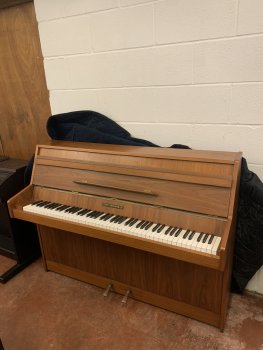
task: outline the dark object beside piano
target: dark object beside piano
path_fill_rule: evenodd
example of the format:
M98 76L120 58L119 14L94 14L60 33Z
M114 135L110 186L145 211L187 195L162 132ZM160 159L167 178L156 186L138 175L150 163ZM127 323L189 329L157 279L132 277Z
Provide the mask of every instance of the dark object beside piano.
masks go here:
M49 145L38 146L36 150L31 184L8 201L9 210L12 217L32 222L37 224L45 268L111 290L196 319L223 329L227 310L231 275L235 226L241 159L241 153L187 150L176 149L52 141ZM88 210L103 215L110 214L122 217L137 219L139 223L144 221L165 226L165 232L171 227L181 231L178 237L172 236L169 242L162 231L143 236L140 227L135 231L132 227L129 232L120 231L117 223L111 222L116 227L109 227L106 223L98 227L93 218L88 218ZM86 212L88 225L84 223L83 215L76 220L77 214L71 213L71 220L59 214L59 208L66 208L72 205L76 213ZM196 238L203 232L214 242L221 242L214 252L207 242L201 242ZM193 246L188 245L191 236L187 232L193 233L197 240ZM47 202L46 207L42 202L34 203L41 200ZM186 238L180 236L182 232L186 232Z
M32 223L10 218L7 205L7 200L24 188L24 173L27 162L22 160L10 159L4 156L0 162L0 254L12 259L16 261L12 267L0 276L0 282L4 283L28 265L35 259L40 256L39 240L37 235L36 226Z

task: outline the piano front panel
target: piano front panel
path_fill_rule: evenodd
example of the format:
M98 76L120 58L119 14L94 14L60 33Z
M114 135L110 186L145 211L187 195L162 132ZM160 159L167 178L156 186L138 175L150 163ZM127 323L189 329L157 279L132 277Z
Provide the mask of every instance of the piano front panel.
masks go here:
M220 187L203 184L188 183L151 178L150 171L147 177L127 175L93 171L81 170L63 167L38 165L35 170L34 177L34 184L52 188L64 189L69 191L90 194L112 198L120 198L138 203L146 203L151 205L167 207L218 216L227 217L230 194L230 188L226 187Z
M220 294L221 272L211 269L166 257L110 242L106 242L102 240L74 234L61 230L55 230L48 227L40 226L41 241L45 254L45 258L48 264L53 262L95 275L104 277L112 281L118 281L127 285L127 289L136 288L162 296L180 301L218 314L220 310Z

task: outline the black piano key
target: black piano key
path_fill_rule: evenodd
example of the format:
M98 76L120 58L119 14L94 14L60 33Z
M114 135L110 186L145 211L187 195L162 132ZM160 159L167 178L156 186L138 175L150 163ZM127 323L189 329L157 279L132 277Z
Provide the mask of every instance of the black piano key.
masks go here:
M203 236L203 232L201 232L197 239L197 242L201 242L199 241L201 240Z
M123 217L119 220L119 224L123 223L126 219L127 221L127 217L123 216L125 217Z
M214 234L213 236L212 234L208 241L208 244L211 244L214 238Z
M46 201L43 201L43 202L36 205L39 207L43 207L51 202Z
M110 214L106 213L100 217L100 220L104 220L104 218L108 217L108 215Z
M72 206L68 206L64 211L64 212L68 212L71 208L74 208Z
M48 203L50 204L46 204L43 208L48 209L53 208L51 207L55 204L53 203Z
M140 227L142 229L144 229L149 223L149 221L145 221Z
M124 218L123 216L119 216L118 220L115 222L118 224L120 224Z
M130 222L129 226L132 227L138 220L139 219L134 219Z
M169 227L168 227L166 231L164 233L165 235L169 234L169 233L172 229L174 227L171 226Z
M51 207L52 207L53 203L48 203L50 204L45 204L47 205L43 206L43 208L48 209Z
M79 207L75 207L74 210L71 211L72 214L74 214L83 209Z
M107 215L104 215L99 218L100 220L105 221L109 220L113 215L114 214L111 214L107 213Z
M203 238L202 243L205 243L207 239L209 236L210 235L206 233L204 237Z
M132 222L134 219L135 218L130 218L129 220L125 222L125 226L129 225L131 221Z
M155 228L152 229L152 232L154 232L162 225L160 224L155 224L157 225L153 227Z
M80 211L76 214L82 216L83 216L89 212L89 210L88 209L84 209Z
M184 239L186 239L189 234L189 233L192 231L188 230L184 233L183 238Z
M162 225L157 229L157 233L160 233L162 231L165 226L166 225Z
M62 211L68 208L70 206L66 205L63 205L55 210L60 211Z
M43 202L43 200L37 200L39 201L35 201L31 203L31 205L35 205L39 204Z
M105 217L104 217L103 221L107 221L111 219L114 215L115 214L109 214Z
M169 235L172 236L177 232L178 229L179 228L175 227L170 231Z
M178 237L182 230L182 228L180 228L175 232L174 236L177 237Z
M46 201L42 201L44 200L40 201L37 203L35 203L35 206L39 207L44 203L46 203Z
M56 203L55 203L52 208L52 209L56 209L60 207L61 205L62 207L62 204Z
M62 205L60 203L54 202L53 205L53 207L56 207Z
M115 214L109 213L108 213L107 217L104 218L104 222L105 221L109 220L115 216Z
M136 226L136 228L138 228L142 226L144 224L145 220L141 220Z
M103 220L106 218L106 220L109 214L108 213L104 213L104 215L103 215L98 219Z
M110 222L113 222L114 220L118 215L114 215L110 220Z
M98 211L93 211L91 212L89 217L91 218L95 218L95 217L98 213Z
M48 209L50 205L51 204L47 204L41 207L44 209Z
M115 223L117 223L121 216L119 215L117 215L113 221Z
M146 230L148 230L154 223L153 222L149 222L144 228Z
M75 209L75 206L71 206L64 211L66 212L70 212Z
M188 240L192 240L193 237L196 231L192 231L188 238Z

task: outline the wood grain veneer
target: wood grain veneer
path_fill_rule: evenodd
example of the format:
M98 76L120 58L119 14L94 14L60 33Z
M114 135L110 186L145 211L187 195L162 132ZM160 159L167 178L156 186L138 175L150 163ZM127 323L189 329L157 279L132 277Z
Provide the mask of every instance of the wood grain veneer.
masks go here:
M36 144L39 142L47 142L49 138L46 132L46 122L51 113L50 109L48 92L45 77L37 23L33 2L1 0L0 7L8 7L0 10L0 99L1 121L1 147L4 154L12 158L28 160L32 157L35 151Z
M224 329L229 295L229 287L232 264L236 214L241 158L241 153L183 150L80 143L54 142L37 146L31 184L8 202L10 213L13 217L37 223L45 268L104 288L111 282L113 291L123 294L130 289L132 297L179 313ZM221 243L216 255L209 254L129 235L109 229L103 229L23 211L23 206L39 199L91 209L203 232L211 233L221 237Z

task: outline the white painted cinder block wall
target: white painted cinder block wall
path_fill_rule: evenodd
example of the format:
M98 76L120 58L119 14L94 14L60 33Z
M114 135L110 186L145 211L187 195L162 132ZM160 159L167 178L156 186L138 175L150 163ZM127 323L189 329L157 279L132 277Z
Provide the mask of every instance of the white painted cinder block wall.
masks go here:
M135 137L143 138L165 147L178 143L187 145L194 149L204 149L234 151L242 151L250 169L263 179L263 0L257 0L35 0L35 5L47 83L49 91L52 114L84 109L95 110L111 118L121 125ZM252 289L263 289L263 281L258 278L258 282L254 281Z

